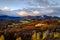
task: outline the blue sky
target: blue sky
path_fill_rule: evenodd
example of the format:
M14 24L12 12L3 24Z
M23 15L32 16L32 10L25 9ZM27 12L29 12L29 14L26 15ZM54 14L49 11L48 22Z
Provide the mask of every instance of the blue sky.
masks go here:
M27 12L29 15L33 15L33 13L32 12L37 12L37 13L35 13L35 16L37 14L38 15L38 13L40 14L45 14L43 12L47 11L48 8L48 12L51 11L50 13L46 13L50 15L56 16L56 14L57 14L57 16L60 16L59 11L57 13L55 13L55 11L59 10L60 9L60 0L0 0L0 10L5 11L5 10L9 10L10 12L11 10L19 10L19 12L16 12L13 14L15 16L14 14L20 15L21 16L21 15L24 15L24 13L27 15ZM31 11L31 12L25 11L28 10ZM12 15L12 13L7 15ZM50 14L51 12L53 12L52 14ZM40 9L38 10L38 8ZM31 10L33 10L33 11L31 11ZM39 13L39 12L41 12L41 13ZM34 9L36 9L34 10ZM40 11L38 12L38 11ZM32 9L31 8L32 8ZM31 9L31 10L30 9ZM54 10L55 9L55 10ZM52 10L52 11L51 10ZM54 11L54 12L53 11ZM1 13L0 13L1 14ZM5 13L4 13L5 14ZM32 14L31 13L32 13ZM55 14L54 14L55 13ZM58 13L58 14L57 14ZM20 15L21 14L21 15ZM59 14L59 15L58 14Z

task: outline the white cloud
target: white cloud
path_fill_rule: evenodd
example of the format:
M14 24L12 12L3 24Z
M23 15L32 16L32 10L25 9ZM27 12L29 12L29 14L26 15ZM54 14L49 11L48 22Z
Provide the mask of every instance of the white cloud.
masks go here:
M22 16L27 16L28 14L28 13L24 11L15 12L19 15Z
M36 10L32 12L35 14L39 14L41 12L37 10Z
M55 11L52 9L47 9L42 12L46 14L49 13L47 14L52 13Z
M31 13L35 16L40 14L40 11L36 10Z
M1 9L5 11L11 10L12 9L6 6L3 8Z

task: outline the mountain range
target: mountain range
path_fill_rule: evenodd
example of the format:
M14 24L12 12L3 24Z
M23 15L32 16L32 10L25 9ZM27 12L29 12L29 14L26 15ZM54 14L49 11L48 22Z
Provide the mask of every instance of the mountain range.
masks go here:
M60 19L60 17L54 16L49 16L45 15L39 16L29 16L17 17L10 16L4 15L0 15L0 21L9 20L16 20L27 19L33 19L44 20L53 18L54 19Z

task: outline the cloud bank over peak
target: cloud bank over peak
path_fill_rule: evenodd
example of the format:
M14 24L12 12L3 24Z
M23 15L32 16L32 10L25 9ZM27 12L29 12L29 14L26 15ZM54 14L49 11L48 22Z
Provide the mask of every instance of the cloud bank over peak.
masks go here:
M22 10L22 11L15 12L19 15L22 16L36 16L48 14L53 13L55 11L53 9L49 9L43 10L39 10L35 9L37 10L32 10L31 12ZM27 10L29 10L28 8Z
M3 7L4 10L1 9L0 11L0 15L4 15L13 16L34 16L47 15L51 15L56 16L60 15L60 8L48 8L44 9L38 8L33 8L23 9L15 10L11 10L11 8L7 7L4 9ZM6 11L6 9L7 9L7 10ZM9 10L9 11L8 12L8 10Z

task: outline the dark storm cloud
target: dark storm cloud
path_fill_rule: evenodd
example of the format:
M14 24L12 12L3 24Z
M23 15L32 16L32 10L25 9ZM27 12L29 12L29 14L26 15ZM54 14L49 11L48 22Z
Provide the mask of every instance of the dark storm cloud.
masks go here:
M8 11L0 10L0 15L4 15L13 16L20 16L15 12L17 11Z
M28 13L36 11L36 10L40 12L38 15L45 15L56 16L60 16L60 7L58 8L50 8L43 10L42 9L43 14L42 12L41 14L41 8L33 8L23 9L22 11L28 12ZM47 9L48 13L44 11L46 11ZM50 11L53 10L53 12ZM50 12L50 13L49 14L49 12Z
M31 1L27 1L27 4L31 6L47 6L49 4L47 0L33 0Z
M56 2L56 0L55 1L53 0L30 0L32 1L28 1L26 2L25 0L26 4L28 4L30 6L34 6L35 7L39 6L44 7L56 7L60 6L60 2Z
M52 13L47 15L55 16L59 16L60 18L60 7L56 8L51 8L55 11Z
M42 6L47 5L49 4L48 1L49 0L36 0L36 2L40 5L44 5Z

